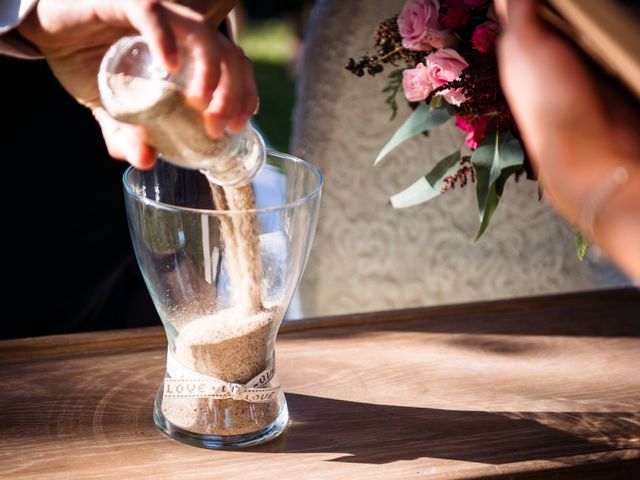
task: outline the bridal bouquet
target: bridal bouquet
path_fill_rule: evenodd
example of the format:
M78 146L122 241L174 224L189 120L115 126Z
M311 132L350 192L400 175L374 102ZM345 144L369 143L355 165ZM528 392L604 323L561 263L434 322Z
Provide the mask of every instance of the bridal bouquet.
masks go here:
M414 111L382 149L374 163L379 163L390 151L409 138L438 126L453 118L457 127L466 133L465 146L442 159L427 173L407 189L391 197L392 206L399 208L413 206L430 200L458 185L462 187L469 182L475 183L480 217L480 224L475 240L481 236L489 224L509 177L533 176L520 142L518 131L499 84L495 50L495 43L501 29L490 0L408 0L399 15L381 22L375 29L376 54L347 59L345 67L359 77L365 74L376 75L392 66L388 85L384 88L393 118L397 112L396 96L401 90Z

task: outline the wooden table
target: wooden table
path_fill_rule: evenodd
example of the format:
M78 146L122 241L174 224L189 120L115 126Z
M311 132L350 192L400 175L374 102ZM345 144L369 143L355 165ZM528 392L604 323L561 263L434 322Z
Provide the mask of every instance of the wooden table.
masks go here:
M177 478L277 479L536 478L640 478L640 294L633 290L611 291L357 315L291 323L283 327L277 347L279 375L287 393L292 422L283 436L268 444L243 451L211 451L187 446L164 437L152 424L152 401L163 374L166 343L161 328L68 335L0 342L0 477L27 479L100 479Z

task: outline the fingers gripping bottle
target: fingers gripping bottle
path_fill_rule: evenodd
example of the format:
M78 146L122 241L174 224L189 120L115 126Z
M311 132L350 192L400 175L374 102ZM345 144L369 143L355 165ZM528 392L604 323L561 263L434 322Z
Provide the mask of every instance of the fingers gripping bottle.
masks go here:
M206 175L210 182L227 187L235 187L247 184L255 177L265 162L266 152L264 141L258 132L249 124L239 133L235 134L227 130L220 139L212 139L205 131L202 114L190 105L185 92L193 69L188 57L184 58L178 71L169 73L153 57L145 40L140 36L123 37L111 46L104 56L98 74L98 83L102 105L111 116L117 120L145 127L148 144L155 148L163 159L180 167L199 170Z

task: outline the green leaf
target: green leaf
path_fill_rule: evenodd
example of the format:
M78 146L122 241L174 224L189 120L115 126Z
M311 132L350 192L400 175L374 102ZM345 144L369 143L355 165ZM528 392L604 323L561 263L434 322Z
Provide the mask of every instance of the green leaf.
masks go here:
M504 170L502 174L490 188L488 193L487 200L484 211L481 211L481 222L479 229L473 242L477 242L488 227L497 207L505 186L507 179L517 171L519 170L520 166L515 166Z
M588 249L590 245L589 242L578 228L574 226L575 239L578 259L581 261L583 261L586 255Z
M435 188L442 188L442 180L446 177L455 174L460 167L460 160L461 152L457 151L441 160L433 168L425 177L428 183Z
M388 84L381 90L388 95L385 99L385 103L390 106L391 112L390 121L396 117L398 109L396 98L397 94L401 90L402 86L403 73L404 69L402 67L391 72L388 76Z
M544 187L541 181L539 179L538 181L538 200L539 202L542 201L544 194Z
M440 95L435 95L430 102L431 107L435 109L440 108L444 106L444 97Z
M410 138L426 130L428 130L445 122L452 116L447 108L443 108L434 110L430 110L430 106L423 102L415 109L411 115L395 133L385 146L382 149L374 162L374 165L378 164L391 151L399 145Z
M443 179L448 176L455 174L460 167L460 152L458 151L450 155L439 161L433 169L426 175L418 180L408 188L391 197L390 201L394 208L405 208L424 203L440 195L442 190L443 183Z
M472 162L476 171L477 193L477 198L481 224L473 242L477 242L488 226L498 204L508 177L520 169L524 161L524 154L520 142L509 132L489 132L483 142L472 155Z

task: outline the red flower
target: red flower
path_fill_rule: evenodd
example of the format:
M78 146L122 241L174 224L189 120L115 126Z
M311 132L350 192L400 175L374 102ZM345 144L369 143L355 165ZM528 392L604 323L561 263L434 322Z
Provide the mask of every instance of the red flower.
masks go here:
M439 13L440 14L439 18L440 24L449 29L454 29L466 25L470 18L471 12L471 8L465 4L463 0L445 0L442 4Z
M488 125L490 121L490 117L486 116L479 116L477 117L457 115L455 121L456 126L468 134L465 139L465 143L474 151L484 139Z
M472 42L473 48L481 52L485 53L492 50L500 30L500 26L498 23L491 21L487 21L477 26L474 31L472 37Z
M472 7L477 7L475 8L481 7L488 3L489 0L463 0L466 4Z

